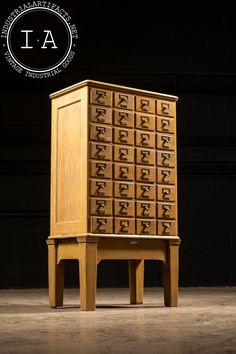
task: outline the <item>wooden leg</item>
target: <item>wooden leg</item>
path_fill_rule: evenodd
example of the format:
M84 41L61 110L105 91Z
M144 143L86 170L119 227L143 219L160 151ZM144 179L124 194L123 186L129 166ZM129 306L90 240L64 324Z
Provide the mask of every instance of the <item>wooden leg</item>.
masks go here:
M178 257L179 244L172 244L170 243L168 247L167 262L163 264L163 278L164 296L164 300L165 306L169 306L173 307L178 306L178 276L179 272Z
M82 242L78 241L79 243L79 256L80 284L80 307L82 311L94 311L96 307L96 300L97 266L97 242Z
M133 304L142 304L143 302L144 288L144 260L130 260L129 263L129 278L130 298L130 303Z
M47 240L48 250L48 274L49 296L49 306L54 307L59 307L63 306L63 302L64 282L64 265L62 261L58 264L57 263L57 241L53 240Z

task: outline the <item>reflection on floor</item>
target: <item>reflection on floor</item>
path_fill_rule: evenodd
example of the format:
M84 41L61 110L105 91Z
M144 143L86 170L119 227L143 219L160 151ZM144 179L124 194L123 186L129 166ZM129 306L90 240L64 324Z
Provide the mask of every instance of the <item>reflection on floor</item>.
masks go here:
M45 353L82 354L92 353L100 354L133 353L138 354L142 353L147 354L157 353L166 354L200 353L211 354L236 353L236 287L227 288L180 288L179 303L179 308L167 308L163 306L163 293L161 288L145 288L145 305L129 305L128 289L98 289L97 296L97 309L93 312L80 312L78 289L65 289L65 307L61 309L49 309L46 289L20 290L0 290L0 353L25 354Z

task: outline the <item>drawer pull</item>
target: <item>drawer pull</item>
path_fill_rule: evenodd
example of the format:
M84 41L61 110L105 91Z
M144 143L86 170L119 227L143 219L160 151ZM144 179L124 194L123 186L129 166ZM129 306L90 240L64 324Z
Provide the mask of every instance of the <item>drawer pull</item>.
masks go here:
M121 208L120 211L121 214L123 215L127 215L127 211L129 204L128 202L120 202L119 204Z
M162 119L161 122L161 127L163 131L169 131L169 124L170 124L169 120L165 119Z
M126 108L128 103L128 97L127 95L119 94L119 101L120 99L119 104L119 106L123 108Z
M142 214L145 218L146 215L146 217L150 215L149 214L150 204L145 203L141 203L142 210L143 209Z
M96 94L97 98L96 96L96 101L101 104L105 104L106 92L107 91L97 90L96 89Z
M149 195L146 194L150 192L150 186L144 185L141 186L142 192L142 197L145 198L149 198Z
M127 233L128 233L128 229L127 229L129 226L129 220L121 220L120 223L120 232Z
M121 184L119 185L120 195L125 197L126 196L128 195L128 184Z
M149 121L150 121L148 116L141 116L141 127L145 129L148 129L149 128L148 123L149 125Z
M104 200L97 200L96 202L97 208L96 210L98 214L104 214L105 212L106 211L101 209L105 208L106 204L106 201Z
M141 171L141 175L143 180L149 180L150 172L150 171L151 170L147 169L142 168Z
M96 231L100 233L105 233L106 231L106 229L101 227L107 224L107 219L97 219L98 227L97 225Z
M96 157L99 158L103 159L105 158L105 154L103 154L106 150L106 145L96 145L97 152L96 153Z
M128 154L128 149L122 148L120 148L119 151L120 158L121 160L125 160L126 162Z
M162 142L162 147L165 148L169 149L170 137L166 136L162 136L161 138Z
M148 145L149 140L150 138L149 134L141 134L141 144L144 145Z
M128 131L124 131L120 130L119 133L119 141L122 143L128 143Z
M106 186L106 182L96 181L97 190L96 190L95 194L102 195L106 194L105 193L104 190Z
M171 216L167 213L170 211L171 207L168 205L163 205L162 207L163 211L163 215L162 216L166 218L169 218Z
M105 140L105 136L104 135L106 131L106 128L104 127L96 127L97 134L96 136L98 140Z
M120 178L125 179L129 178L128 177L128 171L129 171L128 167L120 167Z
M168 177L170 176L170 171L166 170L162 170L162 174L163 176L162 181L165 183L169 183L170 182Z
M165 166L169 166L169 162L171 155L168 153L162 153L162 155L161 155L163 159L162 162L163 165Z
M120 117L119 119L120 125L125 126L127 126L128 117L128 113L123 112L119 112L119 117Z
M142 157L142 162L146 163L150 162L148 160L148 158L150 155L150 151L144 150L141 151Z
M104 117L106 113L106 110L104 109L96 108L96 114L97 112L96 119L97 121L101 123L105 122L105 118Z
M150 230L150 222L148 221L143 221L141 222L142 228L142 233L149 234Z
M171 226L171 223L169 222L164 222L162 223L163 229L163 234L165 235L169 235L170 234L169 230Z
M149 103L150 105L149 100L142 99L141 102L141 110L144 111L148 111L149 109Z
M161 106L161 110L162 114L168 115L169 113L169 109L170 107L168 103L163 103L162 101Z
M170 196L170 189L164 188L163 190L162 188L163 199L169 200Z
M106 166L106 164L104 163L96 163L97 173L96 172L97 176L99 176L104 177L105 175L104 170L105 172Z

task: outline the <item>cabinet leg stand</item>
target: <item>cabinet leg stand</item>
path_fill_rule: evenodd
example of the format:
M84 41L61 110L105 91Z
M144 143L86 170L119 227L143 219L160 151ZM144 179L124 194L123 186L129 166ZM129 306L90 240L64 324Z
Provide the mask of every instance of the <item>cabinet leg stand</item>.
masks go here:
M144 290L144 260L130 260L129 263L129 278L130 298L130 303L133 304L143 304Z
M58 265L57 262L57 241L53 240L47 240L48 250L48 275L49 297L49 306L54 307L59 307L63 306L63 302L64 282L64 265L62 260Z
M172 245L170 242L168 247L167 254L167 262L163 264L163 280L164 296L164 300L165 306L168 306L173 307L178 306L178 278L179 272L178 257L179 243L173 243Z
M83 311L94 311L96 307L96 297L97 275L97 242L85 241L80 241L78 238L79 246L79 253L80 257L79 260L80 282L80 309Z

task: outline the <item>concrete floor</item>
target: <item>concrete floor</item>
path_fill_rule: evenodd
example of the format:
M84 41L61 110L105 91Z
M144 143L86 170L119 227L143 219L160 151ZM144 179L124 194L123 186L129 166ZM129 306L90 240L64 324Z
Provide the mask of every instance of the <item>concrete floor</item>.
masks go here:
M128 289L98 289L97 298L97 310L93 312L80 312L79 305L78 290L68 288L65 292L65 307L61 309L49 309L48 304L47 289L23 290L0 290L0 353L44 354L49 353L56 353L71 354L76 353L85 354L89 353L104 354L142 354L160 353L165 354L202 353L206 354L223 353L236 353L236 288L186 288L180 289L179 308L163 308L163 294L161 288L151 288L145 289L145 305L129 305Z

